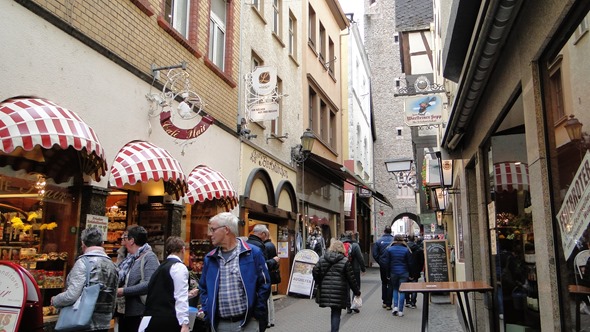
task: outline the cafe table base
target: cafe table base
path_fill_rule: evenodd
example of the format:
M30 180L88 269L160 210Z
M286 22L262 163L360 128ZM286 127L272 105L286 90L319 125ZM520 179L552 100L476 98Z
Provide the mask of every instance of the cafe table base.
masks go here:
M406 283L402 283L400 287L400 291L405 292L419 292L423 294L422 323L422 331L424 332L428 330L428 323L430 295L432 293L456 293L459 303L463 320L468 331L475 331L468 296L468 292L486 292L494 290L489 284L481 281L461 281L459 282L428 282Z

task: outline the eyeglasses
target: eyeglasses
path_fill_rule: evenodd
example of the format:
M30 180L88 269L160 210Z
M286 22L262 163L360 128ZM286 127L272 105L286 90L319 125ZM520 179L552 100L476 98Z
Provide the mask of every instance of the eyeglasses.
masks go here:
M124 235L120 238L124 240L128 239L128 236L127 235Z
M227 226L219 226L217 227L209 227L208 229L209 233L214 233L217 229L222 228Z

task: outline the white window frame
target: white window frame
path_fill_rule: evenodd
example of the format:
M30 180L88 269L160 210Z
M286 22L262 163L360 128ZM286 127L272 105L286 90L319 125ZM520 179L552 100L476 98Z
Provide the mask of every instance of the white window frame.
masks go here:
M190 5L190 0L171 0L171 13L165 13L166 17L165 18L173 28L177 31L186 39L188 39L189 29ZM183 15L182 11L184 9L185 13Z
M227 30L226 24L227 20L227 0L211 0L214 1L222 1L224 4L224 11L225 17L223 18L219 17L212 9L210 12L210 21L209 44L209 54L208 52L209 59L223 71L225 63L225 58ZM220 39L219 37L220 32L222 35L222 45L218 45L217 40Z
M297 45L296 44L297 40L296 39L296 26L297 22L294 16L290 12L289 19L289 54L294 57L296 56Z
M281 4L281 0L273 0L273 31L276 35L280 36L281 30Z

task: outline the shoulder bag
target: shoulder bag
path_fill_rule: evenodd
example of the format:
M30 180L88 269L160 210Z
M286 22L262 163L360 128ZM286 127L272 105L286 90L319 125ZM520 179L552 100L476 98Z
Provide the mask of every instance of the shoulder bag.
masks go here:
M81 258L86 262L86 281L81 295L73 305L63 307L60 312L55 328L56 331L76 331L89 329L91 326L92 317L98 297L101 288L101 284L89 285L91 265L90 261L87 257L83 256Z

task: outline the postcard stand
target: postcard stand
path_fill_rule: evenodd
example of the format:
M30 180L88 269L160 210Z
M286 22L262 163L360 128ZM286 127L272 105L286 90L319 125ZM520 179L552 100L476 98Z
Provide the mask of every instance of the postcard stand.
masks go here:
M19 265L6 261L0 261L0 331L13 332L19 331L28 332L43 332L43 317L40 291L35 280L29 272Z

